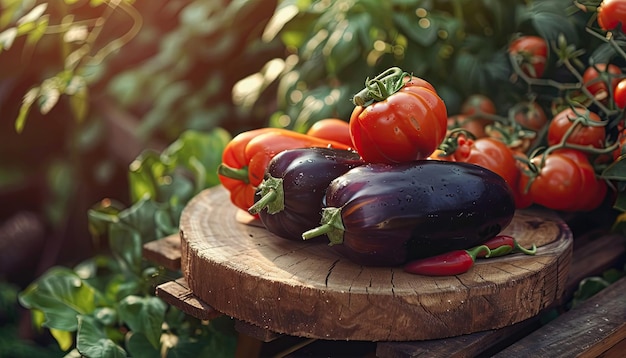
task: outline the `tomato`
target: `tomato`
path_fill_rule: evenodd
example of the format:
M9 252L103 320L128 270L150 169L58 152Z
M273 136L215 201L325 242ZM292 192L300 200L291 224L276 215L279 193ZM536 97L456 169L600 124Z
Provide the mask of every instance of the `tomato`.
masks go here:
M486 129L486 125L492 121L480 118L476 118L463 114L458 115L452 116L447 119L447 126L449 130L453 129L460 128L464 129L472 134L476 138L480 138L487 137Z
M538 78L542 76L544 72L547 60L547 53L548 49L546 41L542 38L537 36L521 36L510 42L508 50L510 55L514 57L523 72L530 77L534 78Z
M485 130L487 125L492 123L492 119L481 117L481 114L493 115L496 114L496 110L494 102L486 96L481 94L472 94L461 104L461 114L448 118L448 129L458 128L462 128L467 130L473 134L476 138L480 138L488 136Z
M483 113L491 114L495 114L496 110L494 102L486 96L481 94L473 94L468 97L461 105L461 114L473 115Z
M614 90L613 96L614 102L618 108L623 109L626 105L626 79L621 79L617 84Z
M352 146L352 141L350 135L348 122L337 118L325 118L314 123L309 129L306 134L312 136L319 138L330 140Z
M606 184L603 180L599 180L595 175L595 171L589 160L587 155L583 151L568 148L564 148L553 151L553 153L559 154L567 157L574 161L578 167L582 182L580 192L578 193L576 203L569 209L573 211L589 211L595 209L602 201L607 191Z
M456 139L457 143L456 147L453 153L447 156L438 156L432 159L437 159L449 161L464 162L478 165L494 172L503 178L515 194L517 190L520 173L517 161L513 153L507 145L500 141L489 137L481 138L474 140L460 134Z
M522 102L517 104L513 109L513 113L514 119L518 124L524 128L538 132L547 124L548 120L545 112L541 106L536 102Z
M373 93L368 92L361 98L355 100L356 105L350 117L349 126L351 138L355 149L365 161L391 164L428 158L442 142L446 134L447 124L447 114L446 107L442 99L428 86L406 85L405 77L400 77L400 86L391 77L384 80L377 77L368 81L367 91L376 90L377 86L372 81L382 85L389 86L384 92L384 96L377 92ZM371 104L365 105L365 99L375 99Z
M541 166L542 156L532 158L531 162L535 164L539 170L536 177L532 178L525 173L521 174L519 186L522 188L528 187L530 181L529 193L534 203L538 204L550 209L566 211L569 210L575 210L578 197L582 189L582 182L580 171L576 162L568 157L557 153L550 153L545 159L543 166Z
M598 148L603 148L606 132L605 127L601 125L599 126L586 125L585 120L589 123L594 122L602 122L601 118L595 113L585 108L578 107L577 109L568 108L556 114L553 118L548 128L547 139L549 145L554 145L560 142L569 129L575 122L576 118L583 118L582 122L578 122L566 140L567 143L575 144L585 146L589 145Z
M626 33L626 1L622 0L603 0L599 6L597 11L598 11L597 19L599 25L603 30L607 31L615 29L621 22L621 31Z
M617 65L600 63L594 66L590 66L584 71L582 80L585 87L597 100L606 100L610 94L610 90L614 90L620 80L619 76L623 73Z

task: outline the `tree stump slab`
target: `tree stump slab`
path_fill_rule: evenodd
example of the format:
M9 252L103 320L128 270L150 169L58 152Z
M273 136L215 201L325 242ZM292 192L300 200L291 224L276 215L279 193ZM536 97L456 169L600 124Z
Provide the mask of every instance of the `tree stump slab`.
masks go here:
M293 242L273 235L231 203L227 190L220 186L203 191L190 201L181 216L181 269L191 291L204 302L222 313L276 333L330 340L402 341L438 339L505 327L532 317L560 298L564 290L572 254L572 233L566 224L556 215L548 211L518 210L512 223L503 233L513 235L524 247L539 246L535 256L516 254L497 258L477 260L476 264L468 273L447 277L429 277L404 273L401 267L369 267L357 265L339 255L323 242Z

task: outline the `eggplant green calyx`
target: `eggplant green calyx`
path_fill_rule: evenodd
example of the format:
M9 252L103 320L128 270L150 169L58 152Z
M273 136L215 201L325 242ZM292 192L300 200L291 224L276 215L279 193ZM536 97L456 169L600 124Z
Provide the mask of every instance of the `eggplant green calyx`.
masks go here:
M284 198L283 179L269 176L259 184L258 190L261 197L257 202L248 209L248 212L254 216L264 209L267 208L268 214L275 214L284 210Z
M233 168L226 165L222 163L219 165L217 170L218 174L232 179L241 181L247 184L249 183L248 171L248 167L246 166L239 169Z
M302 238L305 240L311 239L318 236L327 235L330 241L329 245L342 244L344 232L345 230L341 216L341 208L329 207L322 209L321 225L307 231L302 234Z

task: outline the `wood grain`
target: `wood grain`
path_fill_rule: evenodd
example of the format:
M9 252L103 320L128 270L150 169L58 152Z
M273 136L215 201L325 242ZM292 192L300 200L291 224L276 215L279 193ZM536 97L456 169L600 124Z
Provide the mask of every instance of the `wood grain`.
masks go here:
M520 210L505 232L515 236L524 247L535 243L540 247L536 256L516 255L479 261L469 273L450 277L426 277L404 273L400 267L367 267L356 265L333 252L325 243L293 242L278 238L263 228L236 220L238 209L229 203L227 191L221 186L203 191L188 204L181 216L181 270L194 295L219 311L244 321L275 332L304 337L341 340L400 341L443 338L509 326L533 316L556 300L563 292L572 252L572 235L567 226L555 216Z
M498 353L495 357L576 357L585 357L614 356L615 352L612 348L621 345L626 338L626 285L626 278L622 278L584 302L581 306L575 308L561 315L543 327ZM624 351L620 351L623 358Z

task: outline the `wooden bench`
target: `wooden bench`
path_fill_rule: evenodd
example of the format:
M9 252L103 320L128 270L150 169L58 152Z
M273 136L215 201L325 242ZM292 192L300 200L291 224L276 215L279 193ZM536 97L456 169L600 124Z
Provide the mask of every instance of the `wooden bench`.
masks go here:
M561 313L557 318L547 323L542 322L543 314L504 328L443 339L407 342L338 342L285 336L239 321L234 325L240 334L237 355L241 357L262 356L311 356L313 352L332 354L340 350L350 352L362 352L366 355L381 357L473 357L478 356L515 357L624 357L626 350L626 278L621 279L572 310L568 310L566 306L571 300L581 280L587 277L600 274L610 267L623 267L626 250L626 237L600 230L576 239L570 272L562 299L546 310L554 310ZM157 286L156 295L189 315L208 321L222 314L194 296L183 277ZM180 270L180 237L174 235L144 245L144 258L172 270Z

